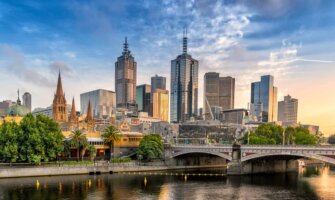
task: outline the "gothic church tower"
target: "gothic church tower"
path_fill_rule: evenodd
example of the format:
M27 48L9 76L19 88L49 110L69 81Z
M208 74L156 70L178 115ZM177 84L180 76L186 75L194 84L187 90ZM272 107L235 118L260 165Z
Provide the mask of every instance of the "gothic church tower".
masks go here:
M66 102L65 95L63 92L60 71L59 73L57 87L56 94L55 92L53 103L53 119L58 122L60 123L65 122L67 122L67 106Z

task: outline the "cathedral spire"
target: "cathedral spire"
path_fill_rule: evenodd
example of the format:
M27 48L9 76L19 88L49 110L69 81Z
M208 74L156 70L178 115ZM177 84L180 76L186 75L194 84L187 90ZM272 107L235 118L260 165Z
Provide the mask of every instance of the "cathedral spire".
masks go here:
M87 122L93 121L93 117L91 105L91 101L89 99L88 106L86 119L86 123Z
M19 90L18 88L17 92L18 94L17 105L21 105L20 95Z
M58 80L56 94L57 96L61 96L64 95L63 92L62 86L61 75L60 70L59 73Z
M76 118L76 111L74 97L73 97L72 101L72 105L70 117L73 119Z

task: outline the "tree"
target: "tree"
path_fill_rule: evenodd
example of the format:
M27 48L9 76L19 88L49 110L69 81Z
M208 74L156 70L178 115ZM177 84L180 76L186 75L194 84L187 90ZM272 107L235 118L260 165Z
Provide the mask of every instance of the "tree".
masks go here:
M111 125L112 126L107 127L103 132L102 135L101 135L104 141L104 143L109 145L110 147L110 160L111 162L114 155L114 143L118 141L120 141L121 137L120 132L116 127Z
M289 126L285 128L285 132L284 137L285 135L285 144L289 145L292 144L293 144L294 140L294 136L296 131L294 130L296 129L290 126Z
M314 145L318 143L318 137L310 133L308 129L301 127L297 127L295 130L294 139L294 143L298 145Z
M161 136L157 134L148 134L150 135L146 135L141 139L139 147L137 153L138 157L143 158L141 159L149 161L153 159L161 158L163 154L164 148Z
M259 125L255 131L256 135L264 136L264 137L273 139L275 140L275 144L282 144L283 140L283 128L280 126L271 124L263 123Z
M96 149L94 145L89 145L88 148L87 148L90 159L93 160L96 155Z
M76 131L72 131L71 135L69 136L71 141L72 141L72 143L76 146L77 150L77 161L79 161L80 154L79 156L80 149L82 144L87 143L87 141L85 133L83 133L83 132L79 130L74 130Z
M0 127L0 156L1 160L12 162L16 162L19 157L18 147L17 138L17 134L20 130L21 132L19 125L14 122L7 122L5 121Z
M72 147L74 146L72 140L67 139L63 141L63 147L64 147L63 151L63 155L67 157L71 157L71 147Z
M333 134L329 136L328 141L329 144L335 144L335 134Z
M19 124L12 122L5 122L1 125L0 130L0 159L7 161L15 162L19 161L24 162L29 162L37 164L43 161L47 161L55 159L58 155L63 149L63 135L58 124L53 120L45 116L41 115L36 116L36 117L31 114L27 114L21 121Z
M263 145L268 144L276 144L276 143L275 139L271 138L267 138L267 137L261 135L257 135L254 133L253 133L249 135L249 144L265 144Z

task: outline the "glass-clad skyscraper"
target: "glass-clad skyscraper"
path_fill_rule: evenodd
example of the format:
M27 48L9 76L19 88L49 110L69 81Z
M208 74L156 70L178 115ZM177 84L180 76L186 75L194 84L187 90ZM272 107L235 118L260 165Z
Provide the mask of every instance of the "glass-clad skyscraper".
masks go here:
M192 58L192 56L187 53L187 39L186 34L184 34L183 41L183 53L175 59L171 61L171 85L170 118L170 122L182 122L188 119L192 116L197 114L198 106L198 61Z
M257 120L263 122L270 122L277 121L277 88L273 86L274 78L274 77L270 75L264 75L266 76L261 76L261 81L259 82L253 82L251 85L251 105L250 110L252 115L257 117Z

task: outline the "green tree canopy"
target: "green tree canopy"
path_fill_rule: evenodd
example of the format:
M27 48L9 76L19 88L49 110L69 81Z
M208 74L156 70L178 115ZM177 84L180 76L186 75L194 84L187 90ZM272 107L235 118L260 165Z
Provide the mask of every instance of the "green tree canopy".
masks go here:
M103 139L106 144L110 145L110 159L112 162L112 160L114 153L114 144L115 142L120 140L121 138L120 131L114 126L109 126L103 131L102 135L101 135Z
M39 163L43 161L47 161L55 159L59 153L63 150L63 136L59 127L58 123L51 119L43 115L39 115L35 117L31 114L27 114L21 121L18 125L14 122L5 122L1 125L0 130L0 150L0 159L2 160L14 162L19 161L24 162ZM11 156L8 155L9 152Z
M142 158L141 159L149 161L153 159L158 159L162 158L163 154L164 148L161 136L157 134L148 134L150 135L146 135L141 139L138 151L137 152L138 157Z

